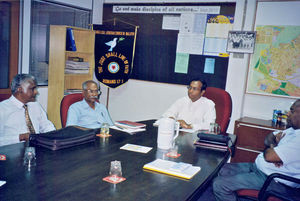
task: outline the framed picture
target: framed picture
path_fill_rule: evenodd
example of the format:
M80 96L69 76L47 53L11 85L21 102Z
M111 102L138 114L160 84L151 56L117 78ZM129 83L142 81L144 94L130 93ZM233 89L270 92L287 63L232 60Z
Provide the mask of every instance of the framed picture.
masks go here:
M256 32L254 31L229 31L227 43L227 52L244 53L253 53L254 51L256 35Z

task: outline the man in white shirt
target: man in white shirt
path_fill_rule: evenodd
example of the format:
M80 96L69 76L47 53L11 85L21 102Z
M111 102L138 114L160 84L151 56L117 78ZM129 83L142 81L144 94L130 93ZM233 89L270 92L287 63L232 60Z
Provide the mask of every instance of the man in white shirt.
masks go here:
M13 79L11 86L12 96L8 99L0 102L0 146L16 143L20 141L27 140L30 133L41 133L50 131L55 130L55 128L51 121L48 120L45 112L41 106L35 99L37 94L38 94L37 90L36 79L32 76L28 74L17 74ZM31 122L29 127L28 122ZM26 116L26 110L28 111Z
M235 191L242 189L261 189L268 175L275 173L279 173L300 179L300 160L299 156L300 150L299 143L300 145L300 98L292 105L288 114L287 125L287 129L281 132L275 132L271 133L266 137L265 142L266 148L264 152L258 155L254 163L228 163L223 166L213 183L213 191L217 201L233 201L238 200ZM299 184L294 183L282 180L277 180L280 182L290 186L300 188Z
M202 129L208 130L211 123L215 123L216 115L215 106L214 102L210 100L203 96L205 92L207 86L206 82L199 79L192 79L188 87L188 96L180 98L161 116L173 118L180 122L180 126L183 128L199 130Z

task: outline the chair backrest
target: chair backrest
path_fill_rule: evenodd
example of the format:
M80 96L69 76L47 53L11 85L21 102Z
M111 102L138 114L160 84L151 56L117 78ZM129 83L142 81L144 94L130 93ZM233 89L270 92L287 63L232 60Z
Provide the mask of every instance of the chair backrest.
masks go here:
M215 103L216 115L216 123L218 123L220 125L221 129L221 133L226 133L230 121L232 110L232 100L230 94L226 91L222 89L213 87L208 87L207 86L206 91L203 96L206 97L211 100Z
M0 102L7 99L12 95L10 94L0 94Z
M64 97L61 102L60 108L60 112L62 128L64 128L66 125L68 110L70 106L71 105L76 102L80 101L84 98L83 97L82 93L72 93L74 94L69 94L65 96Z

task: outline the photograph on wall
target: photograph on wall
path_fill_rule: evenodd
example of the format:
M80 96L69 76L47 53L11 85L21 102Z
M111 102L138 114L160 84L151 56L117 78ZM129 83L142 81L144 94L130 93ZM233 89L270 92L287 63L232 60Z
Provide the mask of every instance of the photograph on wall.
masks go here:
M252 31L229 31L228 35L227 46L227 52L242 53L253 53L254 51L255 43L256 33Z
M257 25L256 30L257 34L255 47L255 51L251 58L248 75L247 88L247 93L276 96L293 98L294 97L300 97L300 63L299 59L300 51L300 26L283 26Z

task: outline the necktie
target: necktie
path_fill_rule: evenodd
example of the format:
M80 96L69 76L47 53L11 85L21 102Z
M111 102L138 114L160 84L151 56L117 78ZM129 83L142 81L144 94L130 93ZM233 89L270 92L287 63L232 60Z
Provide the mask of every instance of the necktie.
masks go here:
M29 115L28 108L28 106L26 105L23 106L25 110L25 118L28 129L31 134L35 134L35 131Z

